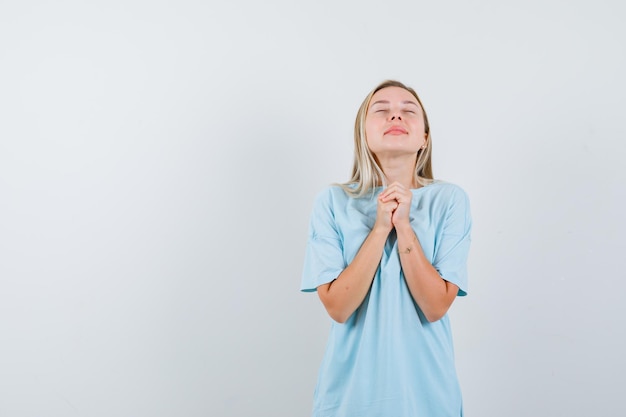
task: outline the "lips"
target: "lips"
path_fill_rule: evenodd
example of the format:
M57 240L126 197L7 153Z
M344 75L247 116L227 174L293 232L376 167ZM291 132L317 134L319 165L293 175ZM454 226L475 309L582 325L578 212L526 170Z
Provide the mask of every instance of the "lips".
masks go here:
M404 134L408 133L407 130L399 126L392 126L383 133L386 134L390 134L395 135Z

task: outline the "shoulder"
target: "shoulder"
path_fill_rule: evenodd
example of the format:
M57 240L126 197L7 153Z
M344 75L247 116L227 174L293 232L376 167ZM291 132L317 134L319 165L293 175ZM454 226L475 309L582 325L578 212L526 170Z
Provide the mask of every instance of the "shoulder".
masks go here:
M449 213L452 211L469 215L470 207L469 198L464 189L457 185L452 183L440 180L437 180L423 188L423 196L433 210L441 212Z
M342 207L346 206L350 197L348 195L340 185L330 185L318 192L314 200L312 214L315 217L335 217L335 212Z
M315 207L322 206L331 207L337 204L345 203L350 197L348 195L341 186L337 185L330 185L321 190L316 196L314 205Z
M344 216L345 208L348 204L349 197L342 187L337 185L332 185L323 189L316 195L310 216L310 234L312 237L321 236L331 237L336 235L338 231L338 224Z
M446 181L440 180L436 180L431 184L426 186L426 191L430 192L434 196L446 199L453 200L463 200L467 201L468 197L467 193L459 186L455 184Z

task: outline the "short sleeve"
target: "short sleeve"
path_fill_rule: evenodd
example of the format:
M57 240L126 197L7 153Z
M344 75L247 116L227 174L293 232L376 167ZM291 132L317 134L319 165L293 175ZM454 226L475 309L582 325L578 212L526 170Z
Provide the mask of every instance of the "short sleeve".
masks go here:
M459 287L458 296L466 296L468 288L467 263L471 238L471 228L472 224L470 211L469 200L465 192L458 187L454 187L454 192L451 193L450 200L443 215L443 221L433 263L433 265L443 279L452 283Z
M316 291L317 287L330 282L337 278L346 267L343 254L343 247L340 235L336 225L334 209L335 200L330 188L318 195L311 214L300 290L306 292Z

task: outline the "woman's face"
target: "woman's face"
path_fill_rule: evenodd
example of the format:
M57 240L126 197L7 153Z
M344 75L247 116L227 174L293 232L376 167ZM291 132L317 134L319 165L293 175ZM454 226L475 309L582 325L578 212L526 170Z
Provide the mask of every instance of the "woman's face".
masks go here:
M422 110L416 98L408 91L399 87L387 87L376 92L370 102L365 122L366 140L370 150L376 157L409 154L416 154L425 143L426 138L424 120Z

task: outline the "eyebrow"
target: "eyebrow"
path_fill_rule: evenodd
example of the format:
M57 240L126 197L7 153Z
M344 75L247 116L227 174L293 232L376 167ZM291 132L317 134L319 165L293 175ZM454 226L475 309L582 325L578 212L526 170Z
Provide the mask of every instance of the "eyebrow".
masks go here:
M390 102L386 100L379 100L375 102L370 105L373 106L377 104L390 104ZM409 100L406 100L401 103L403 104L412 104L416 106L417 107L419 107L417 103L413 101Z

